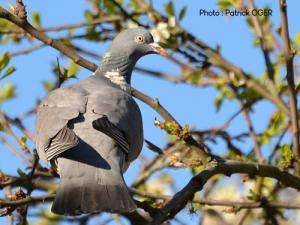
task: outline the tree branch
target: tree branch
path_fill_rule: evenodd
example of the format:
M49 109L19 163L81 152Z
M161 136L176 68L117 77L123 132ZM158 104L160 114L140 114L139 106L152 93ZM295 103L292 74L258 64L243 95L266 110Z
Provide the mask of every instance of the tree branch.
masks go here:
M125 10L123 9L122 5L117 2L118 1L112 0L111 1L112 3L118 7L118 8L125 17L129 19L135 23L139 26L146 27L144 28L149 28L149 26L147 25L142 24L131 15Z
M22 19L12 14L6 10L2 7L0 7L0 18L3 18L8 20L23 29L28 33L39 40L46 44L51 46L64 54L72 59L75 63L91 70L95 71L97 67L97 65L86 60L78 55L71 49L66 46L60 42L50 38L42 32L36 29L24 18Z
M286 105L279 96L273 94L265 87L252 78L249 74L245 73L243 70L237 67L224 58L219 52L215 50L205 43L197 38L193 35L178 25L177 26L177 32L181 32L184 37L195 44L197 46L205 51L209 57L209 63L226 71L227 72L232 72L241 79L245 83L248 88L252 89L262 96L270 100L274 104L281 110L285 113L290 116L290 113ZM141 1L135 1L139 4L141 8L145 8L147 10L151 10L155 13L159 15L163 20L167 21L168 19L167 17L162 15L158 12L148 6L145 2Z
M266 41L264 37L263 30L261 24L257 15L255 16L251 15L253 16L250 17L253 23L255 32L258 38L260 43L260 47L262 51L264 58L267 70L268 77L272 85L272 89L273 87L275 92L276 88L275 90L274 77L274 71L270 57L269 51L266 45ZM256 8L255 7L253 0L250 0L248 1L249 5L249 10L251 11Z
M177 213L183 209L188 202L192 200L196 192L202 190L203 187L210 178L217 174L223 174L227 176L238 173L254 176L267 177L276 179L280 182L287 187L291 187L300 190L300 178L299 178L284 171L279 170L277 167L253 163L240 162L232 161L226 161L228 162L220 163L214 167L203 171L197 175L193 177L190 181L181 191L177 192L174 196L160 211L154 218L151 225L159 225L164 221L168 219L173 218Z
M249 134L253 142L254 148L254 153L258 161L258 162L262 163L264 160L258 140L257 135L254 129L254 126L252 122L249 114L249 110L245 105L238 92L237 88L235 88L232 84L231 87L237 99L243 114L244 118L249 130Z
M258 202L246 201L237 201L225 200L221 200L202 198L195 198L191 201L194 203L198 203L201 205L218 206L222 206L233 207L237 209L238 210L246 208L251 209L256 208L260 208L264 207L264 204L268 204L269 207L278 208L296 209L300 209L300 203L275 201L271 201L263 200ZM146 198L159 199L166 201L168 201L173 197L169 195L165 195L154 193L145 192L138 189L130 188L131 192L135 194Z
M296 51L291 48L289 37L288 23L287 12L287 4L285 0L280 0L280 4L281 26L281 34L284 44L284 50L286 65L286 69L287 73L286 76L288 84L289 96L291 120L292 125L293 147L293 152L296 158L296 173L300 176L300 164L298 160L300 159L300 153L299 138L300 134L299 129L299 119L297 105L297 93L295 89L293 61Z
M210 62L214 65L218 67L219 67L227 72L232 72L241 79L241 80L245 82L246 86L251 89L252 89L262 96L270 100L274 104L281 110L288 115L290 115L290 113L285 103L277 96L272 93L263 86L253 79L250 75L246 73L241 69L235 66L213 49L201 41L191 34L186 32L189 39L191 40L197 45L201 48L205 50L210 56Z
M13 206L11 207L16 207L28 204L30 204L42 202L51 201L55 198L55 194L49 194L51 195L41 196L35 196L37 197L28 196L22 199L18 200L8 200L0 199L0 208L8 207Z
M113 22L121 20L123 18L119 15L112 15L108 16L103 16L100 18L89 21L79 22L71 24L65 25L48 27L40 28L36 29L41 32L59 31L71 29L78 28L86 26L98 25L99 24ZM0 32L4 34L15 33L21 33L25 32L20 29L16 30L6 30Z
M135 89L132 89L132 95L136 97L145 103L150 106L156 111L168 122L175 122L181 131L182 127L168 111L161 105L157 99L153 99ZM198 143L189 133L184 139L185 142L196 147L201 150L201 160L202 158L204 164L208 161L206 160L216 159L216 157L209 154L206 147L200 143Z

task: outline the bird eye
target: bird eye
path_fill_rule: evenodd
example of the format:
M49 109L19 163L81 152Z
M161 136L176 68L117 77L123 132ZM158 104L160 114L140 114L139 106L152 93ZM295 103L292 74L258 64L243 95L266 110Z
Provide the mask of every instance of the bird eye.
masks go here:
M144 36L142 35L138 35L135 37L135 41L138 43L143 43L144 41Z

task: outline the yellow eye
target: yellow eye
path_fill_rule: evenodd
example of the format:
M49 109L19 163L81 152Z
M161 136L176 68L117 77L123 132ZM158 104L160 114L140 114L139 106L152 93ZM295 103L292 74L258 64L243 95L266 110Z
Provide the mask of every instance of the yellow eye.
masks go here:
M143 43L144 41L144 36L142 35L138 35L135 37L135 41L138 43Z

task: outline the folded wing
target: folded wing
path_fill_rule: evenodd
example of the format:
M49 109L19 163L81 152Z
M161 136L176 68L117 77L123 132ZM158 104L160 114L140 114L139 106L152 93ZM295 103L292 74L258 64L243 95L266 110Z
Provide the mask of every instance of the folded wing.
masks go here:
M71 87L58 89L50 93L41 103L37 109L36 130L37 131L36 142L37 151L41 159L46 162L52 159L63 152L77 145L79 140L76 135L69 126L69 121L76 118L86 110L87 98L88 93L82 89Z

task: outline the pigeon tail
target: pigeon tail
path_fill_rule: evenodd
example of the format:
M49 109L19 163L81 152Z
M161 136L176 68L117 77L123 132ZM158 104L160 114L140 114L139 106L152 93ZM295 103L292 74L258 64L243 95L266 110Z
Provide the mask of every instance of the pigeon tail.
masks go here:
M114 185L99 185L91 183L91 184L78 185L77 182L73 181L65 182L67 181L62 180L55 199L52 206L52 212L57 214L73 216L78 215L90 213L96 213L104 211L114 213L122 213L131 212L135 210L136 206L129 194L128 190L124 184Z
M57 214L66 215L77 215L89 213L95 213L103 211L115 213L122 213L131 212L136 209L136 205L130 195L122 175L119 169L113 169L116 164L111 162L108 167L102 166L102 168L89 165L81 162L68 159L68 158L61 157L57 159L58 161L59 171L61 180L55 199L52 206L52 212Z

